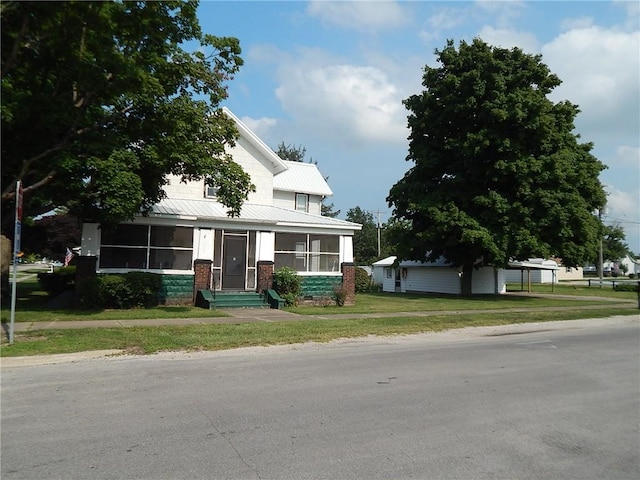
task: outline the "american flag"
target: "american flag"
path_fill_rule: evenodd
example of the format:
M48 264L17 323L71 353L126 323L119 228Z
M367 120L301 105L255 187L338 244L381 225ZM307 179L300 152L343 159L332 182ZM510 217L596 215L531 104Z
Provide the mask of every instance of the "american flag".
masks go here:
M68 248L67 247L64 262L64 267L68 266L70 262L74 255L72 251Z

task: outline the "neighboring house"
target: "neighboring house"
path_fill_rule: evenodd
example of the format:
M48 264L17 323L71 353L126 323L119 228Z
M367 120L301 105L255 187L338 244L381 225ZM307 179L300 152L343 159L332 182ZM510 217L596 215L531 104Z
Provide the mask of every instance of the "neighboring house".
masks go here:
M610 261L603 262L603 276L607 277L612 276L626 276L630 274L639 275L640 273L640 258L634 258L629 255L614 262ZM589 264L584 266L584 272L589 274L591 276L598 276L598 269L596 265L592 264Z
M372 280L375 285L383 286L386 277L391 275L393 265L396 260L397 256L390 256L388 257L377 261L372 264ZM383 289L383 291L389 291L384 289Z
M227 217L227 208L217 202L215 189L205 185L204 181L182 183L178 177L172 177L165 189L167 198L154 206L148 216L140 216L109 231L102 231L97 223L83 224L82 255L92 257L98 273L120 273L134 270L152 272L163 275L164 303L182 303L193 301L196 290L205 289L219 291L263 291L271 286L272 272L284 266L293 268L302 279L303 294L307 297L331 295L335 286L344 281L348 294L353 295L354 273L352 237L361 225L321 215L321 202L333 193L315 164L285 161L280 158L227 108L224 112L234 120L240 133L240 138L229 152L250 176L256 188L244 204L239 217Z
M557 257L550 259L555 261L558 268L556 271L556 281L568 281L583 280L585 272L584 267L569 267L564 265L562 258Z
M636 259L629 255L622 259L620 259L617 263L620 271L623 264L626 268L626 274L632 274L636 275L640 274L640 259ZM622 270L619 275L623 275Z
M395 265L395 257L391 266L383 266L384 276L382 284L383 292L460 294L462 293L462 277L461 269L450 265L445 259L441 258L434 262L402 261ZM485 266L474 270L472 276L472 294L506 294L506 287L504 270L489 266ZM383 260L388 262L391 257Z
M560 265L556 273L558 282L559 281L582 280L584 277L584 271L583 267L567 267Z

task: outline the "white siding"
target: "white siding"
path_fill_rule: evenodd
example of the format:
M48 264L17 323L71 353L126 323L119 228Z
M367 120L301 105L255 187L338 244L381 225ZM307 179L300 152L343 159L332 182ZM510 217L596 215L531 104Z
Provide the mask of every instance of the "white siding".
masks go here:
M401 267L399 269L401 273L401 292L439 293L446 294L462 294L462 282L457 268L443 267L413 266ZM502 294L506 293L505 270L490 267L484 267L473 272L472 281L472 294ZM392 269L392 278L386 278L386 268L381 267L382 274L381 283L385 292L395 292L395 270Z
M291 192L277 191L277 190L273 192L273 205L279 207L292 210L295 209L295 193Z
M383 292L392 292L392 293L396 291L395 284L395 269L391 267L384 267L383 269L382 284L382 288Z
M189 199L204 199L204 181L183 183L178 176L172 175L168 177L169 183L163 187L164 190L168 198Z
M409 292L441 293L450 294L461 294L461 288L460 277L457 269L444 267L407 267L406 278L402 279L403 286L402 290Z
M273 193L273 200L272 204L279 207L294 210L296 206L296 193L306 193L304 192L292 192L275 190ZM317 195L309 194L309 202L308 213L316 215L321 215L322 196Z
M474 270L472 276L472 294L501 294L506 292L505 275L505 270L501 269L495 269L491 267L484 267L477 270Z
M267 205L271 205L273 197L273 176L270 170L271 166L250 143L241 137L234 148L230 150L233 160L240 165L247 174L251 177L251 182L256 186L256 191L249 194L247 203ZM170 184L163 186L168 198L181 199L204 199L205 185L204 180L182 183L179 176L169 176Z
M317 195L309 195L309 211L308 213L316 215L321 215L322 213L321 209L322 201L322 197L321 197Z
M260 152L245 139L242 136L234 148L230 152L235 162L242 166L246 173L250 175L252 183L256 186L256 191L249 194L248 203L271 205L273 198L273 174L272 170L273 166L262 156Z

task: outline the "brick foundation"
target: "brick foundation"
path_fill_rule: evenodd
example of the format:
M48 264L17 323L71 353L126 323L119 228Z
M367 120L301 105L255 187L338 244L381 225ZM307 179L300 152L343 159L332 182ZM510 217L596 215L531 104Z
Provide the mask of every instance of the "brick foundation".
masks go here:
M346 292L345 305L353 305L355 302L355 271L356 267L354 263L346 262L341 264L341 269L343 277L342 280L342 287Z
M256 292L261 293L272 288L273 284L274 262L272 261L257 261L257 279Z
M210 290L211 284L211 270L212 260L196 259L194 262L194 270L195 274L194 276L193 299L194 305L198 290Z

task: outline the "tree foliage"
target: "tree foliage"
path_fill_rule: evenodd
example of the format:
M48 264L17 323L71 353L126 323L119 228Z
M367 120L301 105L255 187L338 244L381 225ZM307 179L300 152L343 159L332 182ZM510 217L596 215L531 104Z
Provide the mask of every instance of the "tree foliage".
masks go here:
M352 222L357 223L362 225L362 230L354 232L353 243L354 256L357 264L362 265L369 265L375 261L378 257L378 252L377 227L372 213L364 210L358 206L349 209L346 215L346 220Z
M598 177L605 166L591 154L592 144L579 142L579 136L573 133L578 107L566 101L554 103L546 97L562 82L541 62L541 56L525 54L522 50L491 47L478 38L471 43L461 42L458 49L450 40L443 50L436 50L439 67L425 67L423 78L424 91L403 101L409 112L410 142L407 160L414 163L404 177L393 186L387 199L397 218L408 226L396 231L400 257L409 259L434 260L442 256L455 265L463 266L463 275L469 283L473 266L486 265L504 266L511 259L558 256L569 266L581 265L589 260L601 234L601 223L594 212L605 204L605 194Z
M603 244L603 260L608 261L615 262L626 257L630 253L628 245L625 242L626 237L622 226L618 224L607 225L604 227ZM597 266L597 262L594 262Z
M252 187L249 176L225 152L225 146L233 144L238 135L234 125L218 106L227 95L226 84L243 64L238 39L202 34L196 15L197 1L165 1L160 2L2 2L2 69L2 195L3 219L10 218L17 178L23 182L25 215L36 215L62 205L81 218L108 224L126 220L163 198L168 175L176 175L186 181L205 179L218 189L218 197L228 208L231 215L237 214ZM192 46L193 52L185 51L185 45Z
M276 153L281 159L289 161L298 162L305 162L306 148L301 145L298 146L294 145L286 145L283 140L277 147ZM314 163L311 159L309 163Z
M22 227L22 250L27 254L33 254L51 260L63 261L66 253L66 249L80 246L82 237L78 219L72 215L64 214L58 214L56 215L46 216L33 222L25 222Z

